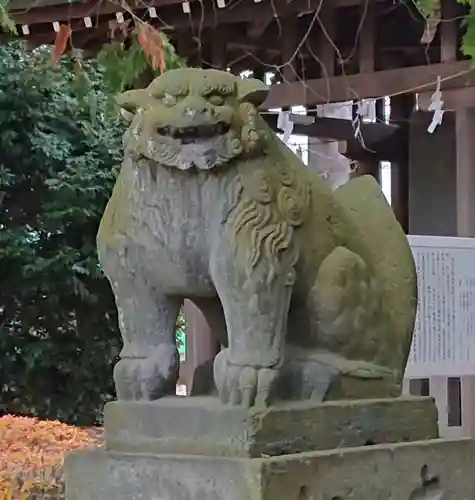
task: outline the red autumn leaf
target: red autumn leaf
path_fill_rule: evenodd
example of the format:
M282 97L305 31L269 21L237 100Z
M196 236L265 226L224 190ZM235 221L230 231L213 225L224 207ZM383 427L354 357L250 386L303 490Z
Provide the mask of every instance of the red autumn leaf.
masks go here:
M144 52L148 57L148 39L146 29L143 24L139 25L138 36L138 41L144 51Z
M66 50L67 45L70 35L70 29L68 25L61 24L57 33L52 53L52 59L55 64L58 63L61 57Z
M165 63L163 49L163 39L161 33L148 24L144 23L139 24L138 40L143 50L145 55L154 69L158 67L162 73L165 69Z

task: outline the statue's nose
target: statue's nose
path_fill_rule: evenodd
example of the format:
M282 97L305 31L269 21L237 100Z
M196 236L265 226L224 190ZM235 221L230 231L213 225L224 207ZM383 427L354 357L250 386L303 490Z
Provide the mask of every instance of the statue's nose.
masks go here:
M193 118L197 115L212 115L213 111L207 102L203 99L199 99L195 97L194 99L183 103L183 114L188 118Z
M195 117L196 113L197 115L197 110L188 106L184 108L183 114L188 117L191 118Z

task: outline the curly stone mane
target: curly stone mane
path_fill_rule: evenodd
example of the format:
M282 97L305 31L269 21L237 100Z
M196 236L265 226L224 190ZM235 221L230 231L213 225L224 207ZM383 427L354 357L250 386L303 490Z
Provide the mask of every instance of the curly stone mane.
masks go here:
M293 153L276 137L271 137L267 148L272 151L279 150L279 154L266 155L260 158L249 169L249 164L241 165L233 187L233 203L230 211L232 243L238 256L245 260L248 274L254 273L259 264L269 284L281 270L291 271L299 256L299 250L294 235L294 230L305 222L311 205L310 185L305 176L297 175L292 165L295 158L285 161ZM293 275L289 275L289 280L293 283ZM286 153L282 156L282 148Z

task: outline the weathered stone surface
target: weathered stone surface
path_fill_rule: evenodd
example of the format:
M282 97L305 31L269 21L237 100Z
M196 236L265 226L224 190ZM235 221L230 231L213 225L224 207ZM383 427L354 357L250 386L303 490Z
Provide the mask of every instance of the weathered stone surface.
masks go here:
M66 492L68 500L276 500L388 500L473 500L475 492L475 476L472 471L475 460L475 445L470 439L455 440L434 440L421 442L361 447L261 458L245 459L171 455L132 454L101 451L75 452L66 458Z
M469 465L475 458L475 446L473 441L466 439L459 440L439 440L359 448L302 454L298 456L284 456L264 461L261 471L263 487L260 498L264 499L367 500L473 500L475 492L475 476L469 472Z
M412 337L416 308L416 273L407 240L375 179L363 175L334 191L316 173L306 167L269 128L256 110L269 91L261 81L240 78L227 72L190 68L166 72L144 89L125 92L117 99L132 121L124 138L125 156L117 182L102 219L97 239L99 258L116 297L124 346L114 374L119 400L153 400L172 393L177 382L179 361L174 338L175 321L184 298L190 298L201 308L216 338L227 346L214 360L214 380L223 404L267 405L278 399L312 398L321 399L361 397L370 386L370 395L393 396L399 389ZM311 361L300 363L289 353L294 348L321 350ZM288 391L282 390L282 374L295 381ZM339 378L340 388L331 386Z
M260 410L222 405L214 398L191 397L185 398L161 398L155 402L115 402L107 404L105 413L106 447L110 450L130 452L163 453L173 453L251 457L270 456L308 451L383 443L432 439L438 437L437 411L432 398L409 398L331 402L317 405L311 402L288 403Z
M286 357L282 367L277 377L271 394L273 401L311 400L315 403L332 400L383 398L399 396L401 392L400 379L396 372L369 363L353 362L324 351L291 347L286 349ZM191 391L191 396L218 395L213 376L213 360L209 360L196 368L193 385Z

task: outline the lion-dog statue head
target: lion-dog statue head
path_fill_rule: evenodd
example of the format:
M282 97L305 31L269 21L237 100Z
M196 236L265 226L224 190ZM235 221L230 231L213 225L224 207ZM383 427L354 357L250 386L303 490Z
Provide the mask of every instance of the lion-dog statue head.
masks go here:
M242 79L232 74L216 70L206 70L195 68L188 68L166 72L157 78L145 89L127 91L119 95L116 100L123 111L123 116L131 121L131 125L124 139L124 144L130 153L144 156L166 166L187 170L193 167L204 170L219 167L244 154L255 155L259 153L262 135L257 126L258 113L255 108L263 103L268 93L268 87L257 79Z

